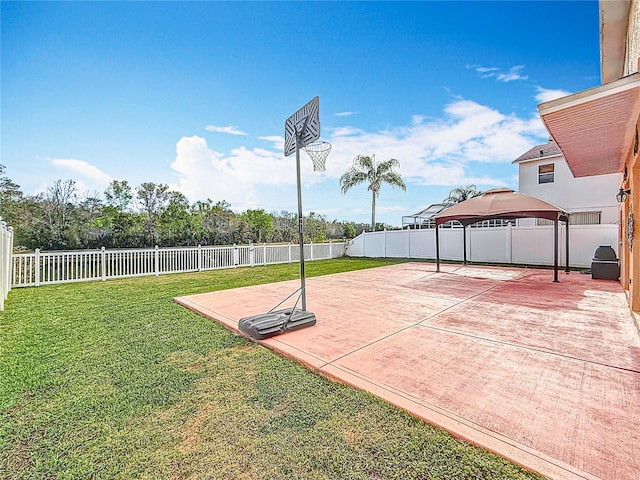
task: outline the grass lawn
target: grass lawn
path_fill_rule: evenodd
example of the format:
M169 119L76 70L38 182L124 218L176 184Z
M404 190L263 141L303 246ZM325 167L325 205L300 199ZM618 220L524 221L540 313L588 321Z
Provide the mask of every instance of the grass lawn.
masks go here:
M297 264L110 281L81 283L13 290L0 317L0 479L124 478L298 479L521 479L538 477L492 454L461 441L363 392L335 383L238 336L174 303L173 297L298 278ZM337 259L307 263L307 274L313 276L396 263L391 260Z

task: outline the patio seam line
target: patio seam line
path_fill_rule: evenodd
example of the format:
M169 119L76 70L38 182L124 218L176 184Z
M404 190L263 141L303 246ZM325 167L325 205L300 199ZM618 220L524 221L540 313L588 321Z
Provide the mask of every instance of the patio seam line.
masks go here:
M327 365L329 365L363 349L387 339L403 331L417 326L421 326L421 323L431 319L452 308L485 293L490 290L497 287L500 284L496 283L483 291L459 301L433 314L432 314L417 322L412 323L398 330L380 337L353 350L322 365L321 368Z
M435 326L418 324L413 326L418 326L443 332L483 340L489 342L538 352L561 357L576 361L613 369L624 371L636 374L640 374L640 371L630 368L611 365L556 352L535 347L513 343L502 340L486 338L479 335L455 331L456 330L448 330L444 328Z
M376 386L380 389L416 404L424 408L453 421L464 425L480 434L488 436L506 444L518 450L557 467L565 471L586 479L594 478L594 474L584 470L575 467L532 447L526 445L487 427L485 427L467 418L461 416L456 413L420 399L409 393L380 382L375 382L348 367L337 365L328 365L349 374L363 381ZM436 424L434 420L427 420L428 423L444 429L453 436L456 437L452 430L449 430L441 425ZM469 438L465 438L465 441L485 449L486 447ZM373 395L387 402L393 404L393 402L381 396L374 394ZM504 456L494 451L495 454L504 458Z

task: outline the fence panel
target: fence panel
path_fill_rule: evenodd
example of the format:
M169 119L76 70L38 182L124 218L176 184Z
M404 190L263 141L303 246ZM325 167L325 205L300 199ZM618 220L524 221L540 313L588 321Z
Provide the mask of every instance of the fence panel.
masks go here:
M553 265L554 226L536 226L534 227L517 227L513 228L512 250L512 262L518 264L545 265ZM560 250L564 250L564 244L561 240L559 243Z
M246 245L141 249L63 251L41 252L37 250L33 253L7 256L6 282L12 287L22 287L71 282L178 273L259 265L293 262L299 261L299 247L295 245L263 245L262 246ZM345 253L346 243L342 243L305 245L305 259L309 260L334 258Z
M409 250L409 258L428 259L434 259L436 255L435 250L435 236L431 230L427 229L413 229L408 230L409 234L408 246Z
M484 262L511 263L511 244L510 240L511 236L510 227L493 227L489 228L467 228L467 254L470 261Z
M230 246L218 247L209 246L205 247L202 247L201 252L202 257L201 264L201 269L205 270L222 269L234 267L234 247Z
M102 272L101 278L105 280L108 278L118 278L142 276L154 274L156 269L156 261L155 250L149 249L128 249L126 250L102 250L101 255L100 268Z
M467 228L467 255L469 261L553 266L554 230L553 226L508 226ZM348 256L435 259L435 229L399 230L363 233L349 242L346 248ZM571 225L569 235L569 253L570 267L588 268L598 245L611 245L617 253L618 245L618 226L613 224L602 224L598 225ZM441 228L439 232L440 242L440 259L463 261L463 228ZM560 224L559 233L559 264L563 265L566 258L566 230L564 224Z
M407 257L410 249L409 238L411 234L411 230L403 230L401 234L393 234L387 237L386 240L385 256L387 257L398 258ZM385 234L389 232L385 232Z

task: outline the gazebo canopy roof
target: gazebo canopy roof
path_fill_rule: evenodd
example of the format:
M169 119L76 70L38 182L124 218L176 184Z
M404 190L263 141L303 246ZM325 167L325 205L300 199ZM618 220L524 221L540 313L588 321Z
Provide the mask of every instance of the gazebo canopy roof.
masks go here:
M556 220L563 216L568 216L568 212L559 207L534 197L505 188L497 188L488 191L481 195L459 203L435 215L436 226L451 220L457 220L465 226L485 220L495 219L538 218Z

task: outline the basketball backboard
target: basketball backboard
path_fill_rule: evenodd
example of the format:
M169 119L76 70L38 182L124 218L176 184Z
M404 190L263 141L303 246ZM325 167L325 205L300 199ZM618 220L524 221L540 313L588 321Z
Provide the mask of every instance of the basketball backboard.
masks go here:
M286 120L285 125L285 132L284 155L288 156L296 151L296 137L299 139L298 148L302 148L315 141L320 137L319 99L317 95L309 102Z

